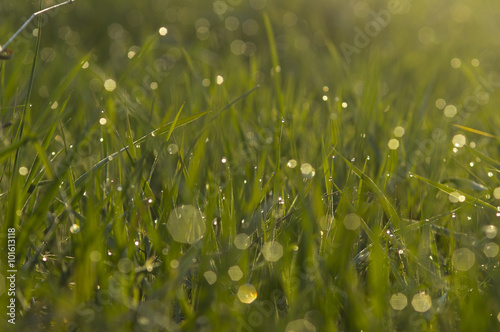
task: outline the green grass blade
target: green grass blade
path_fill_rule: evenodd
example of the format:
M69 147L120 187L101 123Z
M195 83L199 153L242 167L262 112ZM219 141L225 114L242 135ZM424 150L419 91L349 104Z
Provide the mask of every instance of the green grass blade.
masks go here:
M97 171L108 163L116 157L122 152L128 150L129 146L126 146L120 150L111 154L94 165L91 169L80 176L75 182L75 186L77 187L92 173ZM154 137L164 134L170 131L170 130L173 125L173 121L164 126L155 130L148 134L133 142L132 146L133 145L141 144L154 135ZM193 115L185 117L177 121L177 125L174 127L177 128L186 125L196 120L211 112L209 111L203 111Z
M438 189L443 192L447 194L457 193L464 196L466 203L477 204L488 208L497 211L496 207L488 203L477 197L467 194L460 190L455 188L450 187L435 181L426 178L418 175L414 173L410 173L411 176Z
M381 190L370 177L365 174L334 149L336 154L340 155L343 160L358 177L365 182L370 189L375 192L380 201L382 206L384 210L387 214L392 220L394 225L394 228L397 229L401 226L401 221L398 213L392 205L388 199Z

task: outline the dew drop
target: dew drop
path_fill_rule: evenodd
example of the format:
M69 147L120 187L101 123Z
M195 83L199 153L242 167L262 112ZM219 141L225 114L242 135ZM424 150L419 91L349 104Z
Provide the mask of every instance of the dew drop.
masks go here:
M487 238L492 239L496 237L497 235L497 227L494 225L489 225L484 227L484 231L486 235Z
M178 153L179 149L177 145L177 144L172 143L167 146L167 152L172 155L173 154L174 154Z
M243 276L244 275L243 272L239 266L235 265L233 266L231 266L228 270L228 274L231 280L235 281L239 281Z
M388 143L388 145L389 149L394 150L398 149L400 144L398 140L396 139L390 139Z
M295 168L297 165L297 161L294 159L290 159L287 164L288 167L291 168Z
M275 241L270 241L263 244L262 253L264 257L267 261L274 262L278 261L283 255L283 246L279 243Z
M496 243L492 242L485 244L483 251L485 255L486 256L490 258L496 257L498 254L500 250L500 248Z
M357 214L353 213L352 213L345 216L343 222L344 226L349 230L356 230L361 224L361 219Z
M405 128L401 126L398 126L394 128L393 132L394 136L398 137L402 137L405 133Z
M444 108L443 112L445 116L445 117L452 118L457 114L457 110L456 106L452 105L448 105Z
M309 163L305 163L301 165L301 172L304 177L308 179L312 179L315 175L315 170Z
M418 312L422 312L422 313L427 311L431 308L432 304L432 300L430 296L424 292L420 292L413 296L411 303L414 310Z
M165 27L161 27L159 30L159 34L162 36L163 36L167 35L168 31L169 30Z
M464 135L460 134L453 136L452 141L453 145L457 148L459 148L463 147L466 143L466 138Z
M179 261L174 259L170 261L170 267L174 269L178 268L179 266Z
M206 271L205 273L204 271L204 276L207 281L210 284L208 285L213 285L217 280L217 274L215 272L211 271Z
M28 173L29 172L27 167L22 166L22 167L19 168L19 174L22 176L26 176Z
M71 229L69 229L72 234L78 234L80 231L80 226L76 224L72 224L70 228Z
M408 299L407 298L404 294L400 293L396 294L394 294L391 296L390 303L391 307L395 310L399 310L398 311L402 310L406 307L408 303Z
M249 304L253 302L257 297L257 292L256 288L252 285L247 283L239 287L237 294L237 295L239 299L242 303Z
M500 187L496 187L493 191L493 195L495 198L496 199L500 199Z
M116 89L116 82L112 79L106 79L104 83L104 87L106 90L111 92L112 91Z
M244 233L240 233L235 236L234 243L236 248L241 250L245 250L246 249L250 246L251 242L251 237ZM244 221L245 220L242 220L242 224Z
M292 322L288 323L285 329L285 332L316 332L316 328L312 323L305 319L297 319L299 320L290 321Z
M176 242L192 244L202 238L207 230L200 211L191 205L183 205L183 206L176 208L171 212L167 222L167 228L172 237Z
M454 251L452 257L452 261L454 268L458 271L468 271L474 265L475 261L475 257L473 252L467 248L462 248Z

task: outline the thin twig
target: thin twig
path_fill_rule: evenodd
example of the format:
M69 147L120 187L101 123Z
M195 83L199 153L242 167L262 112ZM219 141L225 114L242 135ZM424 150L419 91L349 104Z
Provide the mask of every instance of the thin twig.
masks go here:
M34 13L16 32L4 45L0 45L0 52L4 52L5 51L7 46L19 35L34 18L39 15L46 12L64 5L72 3L76 1L77 0L67 0L67 1L52 6L39 11Z

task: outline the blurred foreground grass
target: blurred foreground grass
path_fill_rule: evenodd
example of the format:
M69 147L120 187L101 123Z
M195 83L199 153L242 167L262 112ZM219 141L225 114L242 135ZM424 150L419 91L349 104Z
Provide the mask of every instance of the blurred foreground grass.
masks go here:
M499 249L496 226L500 218L499 80L499 4L493 1L307 1L295 0L159 1L78 1L36 21L10 47L15 57L0 64L0 185L2 330L115 331L497 331L500 327ZM29 2L0 3L0 42L4 42L40 4ZM8 289L7 234L12 227L16 235L16 325L7 324ZM42 0L44 8L54 3Z

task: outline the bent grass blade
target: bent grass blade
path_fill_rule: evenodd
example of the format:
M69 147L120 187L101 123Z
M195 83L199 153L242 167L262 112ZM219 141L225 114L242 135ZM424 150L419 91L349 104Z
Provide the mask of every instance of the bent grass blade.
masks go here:
M476 129L460 125L456 124L453 124L453 126L463 130L489 138L500 139L500 137L484 132Z
M496 207L478 198L471 195L465 193L455 188L450 187L435 181L426 178L418 175L414 173L410 173L411 176L438 189L443 192L448 194L457 193L465 197L465 203L471 203L476 204L476 203L480 205L497 211Z
M134 146L141 143L145 142L148 138L161 135L171 131L172 128L177 128L185 125L198 119L212 111L203 111L193 115L182 118L176 121L171 122L162 127L155 130L133 142ZM75 182L75 186L78 187L89 175L98 170L109 162L121 153L129 149L129 146L126 146L118 151L113 153L100 161L94 165L91 169L80 176Z
M395 229L399 228L401 224L400 218L396 210L387 198L373 180L362 171L350 162L342 155L335 149L333 149L337 155L341 156L345 162L350 168L362 181L366 183L371 190L375 192L380 200L382 206L384 210L389 216L392 220L394 224Z

